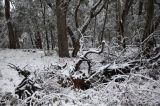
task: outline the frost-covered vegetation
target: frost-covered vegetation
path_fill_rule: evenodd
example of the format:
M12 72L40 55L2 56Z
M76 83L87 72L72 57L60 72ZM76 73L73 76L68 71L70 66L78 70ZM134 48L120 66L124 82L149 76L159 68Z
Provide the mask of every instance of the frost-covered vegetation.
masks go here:
M160 104L160 0L0 0L0 106L159 106Z
M102 79L108 81L100 81L101 78L97 76L94 77L94 82L92 82L92 87L86 90L82 90L74 87L73 83L68 79L74 69L75 64L80 60L77 58L60 58L55 54L51 56L44 56L43 51L35 50L17 50L1 49L0 53L1 55L0 64L1 62L0 70L1 68L1 104L6 105L11 105L16 106L20 105L25 106L28 102L30 105L37 106L41 105L44 106L56 105L67 106L94 106L92 105L99 106L115 106L122 105L120 106L141 105L160 105L160 83L159 60L149 63L148 64L149 60L141 60L143 65L137 63L135 67L130 67L130 73L126 74L121 74L115 75L110 78L106 77ZM113 70L118 71L122 71L116 68L123 68L136 61L133 57L139 53L137 48L133 48L129 47L125 53L117 52L110 50L110 52L115 52L115 54L105 56L108 54L107 48L106 51L101 54L90 54L88 58L90 58L92 62L91 63L92 65L91 70L98 74L99 73L103 74L102 71L107 67L108 71ZM22 69L29 70L31 73L29 79L36 82L35 86L37 86L40 88L30 96L22 100L17 98L19 97L15 93L15 89L24 77L23 76L19 76L17 71L9 67L7 63L12 63ZM81 73L77 72L72 76L76 76L80 77L81 74L84 73L89 77L93 76L88 74L88 68L86 63L83 63L80 68ZM100 63L107 58L111 58L105 63ZM61 69L59 68L65 65L67 63L66 67ZM92 51L96 51L94 48Z

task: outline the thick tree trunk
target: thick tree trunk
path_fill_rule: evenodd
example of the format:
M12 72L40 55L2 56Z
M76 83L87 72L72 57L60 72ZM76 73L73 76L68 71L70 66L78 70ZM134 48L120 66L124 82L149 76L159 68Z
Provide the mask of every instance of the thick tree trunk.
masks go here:
M11 22L10 13L10 4L9 0L5 0L5 17L7 22L8 32L9 44L9 48L14 49L18 48L19 47L19 43L18 38L15 34L13 28L13 26Z
M69 57L68 41L67 34L66 19L66 11L64 0L56 0L56 8L57 22L57 27L58 41L59 55L61 57Z

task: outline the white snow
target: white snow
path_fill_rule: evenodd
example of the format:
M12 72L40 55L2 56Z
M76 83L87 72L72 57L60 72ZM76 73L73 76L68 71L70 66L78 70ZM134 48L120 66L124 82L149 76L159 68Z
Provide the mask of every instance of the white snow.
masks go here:
M2 74L2 78L0 78L0 89L2 89L2 92L13 92L16 86L20 83L23 78L18 75L17 71L16 71L8 66L8 63L11 63L15 65L20 67L21 68L25 67L25 69L30 71L33 72L36 70L43 70L45 66L46 67L50 66L52 64L58 65L56 64L58 64L63 66L66 62L69 66L70 64L68 60L71 60L68 58L63 58L65 59L58 58L57 53L53 53L55 54L51 56L44 56L44 52L39 50L31 50L28 52L29 51L24 49L20 50L14 50L4 49L0 49L0 73ZM64 70L63 74L64 73L68 75L68 71ZM75 61L72 58L73 62Z
M43 101L47 103L53 101L56 97L57 99L54 103L48 104L51 105L56 106L60 104L62 105L60 106L123 106L127 103L138 105L145 104L154 105L158 105L160 102L159 100L160 96L160 92L159 94L160 89L159 84L160 84L160 80L155 81L153 79L143 75L140 73L136 73L138 74L122 75L118 75L113 78L113 79L118 78L125 77L126 80L122 83L116 82L113 80L107 83L102 83L94 86L94 87L84 91L75 89L72 89L72 87L63 88L56 82L57 80L53 78L54 79L46 79L43 86L45 89L41 91L36 92L42 97L37 101ZM70 70L71 72L74 68L75 63L77 62L78 58L60 58L58 57L56 52L54 52L52 56L44 56L44 52L40 50L18 50L0 49L0 92L10 92L14 93L14 91L18 84L22 81L23 77L20 77L16 71L8 66L8 63L11 63L21 68L25 67L25 69L31 71L31 75L35 71L44 72L48 73L44 69L52 65L57 65L64 66L67 62L67 67L61 70L54 70L54 71L59 73L63 76L69 76ZM98 68L93 69L97 69L96 74L102 71L103 69L108 68L110 69L121 68L128 66L128 63L123 64L119 64L113 63L115 64L107 64L103 66L98 64ZM54 90L52 91L47 91L51 93L47 94L44 94L44 90ZM99 61L96 56L91 60ZM83 67L81 71L86 72L86 71ZM49 72L53 70L52 69L47 71ZM144 79L141 78L144 76ZM95 61L95 65L97 64ZM79 77L78 74L77 77ZM35 97L32 98L35 99Z

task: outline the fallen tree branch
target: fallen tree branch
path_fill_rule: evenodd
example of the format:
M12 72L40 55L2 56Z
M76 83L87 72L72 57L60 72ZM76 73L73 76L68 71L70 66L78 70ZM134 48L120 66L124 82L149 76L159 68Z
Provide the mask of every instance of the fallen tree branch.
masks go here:
M83 63L81 62L87 61L88 67L88 72L90 72L91 66L91 62L87 57L87 55L94 53L95 54L100 54L104 51L104 47L105 43L103 40L101 50L97 52L98 51L89 51L82 56L84 57L80 57L82 58L76 63L74 72L78 71L80 67L80 65Z
M70 79L75 89L76 88L84 90L90 88L91 86L90 80L87 79L83 77L84 78L75 78L73 74L78 71L80 70L80 66L83 62L87 62L88 66L88 74L91 74L91 60L87 58L88 55L93 53L96 54L100 54L104 51L104 47L105 43L103 40L101 47L101 50L99 51L89 51L83 55L80 59L75 65L75 67L73 73L70 77L69 79Z
M97 51L90 51L84 54L86 55L82 56L86 58L88 57L86 56L92 53L97 54L101 54L104 50L105 42L103 41L101 46L102 46L100 51L96 52Z
M23 70L11 63L9 63L8 66L13 69L17 71L19 75L21 75L25 77L26 79L31 73L29 71L24 69L25 70Z

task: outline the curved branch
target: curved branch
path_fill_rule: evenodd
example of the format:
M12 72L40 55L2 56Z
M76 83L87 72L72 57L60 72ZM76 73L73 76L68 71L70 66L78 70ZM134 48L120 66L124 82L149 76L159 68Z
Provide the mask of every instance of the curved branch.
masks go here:
M105 42L103 41L101 46L102 46L100 51L96 52L97 51L89 51L85 54L84 55L83 57L87 58L87 55L92 54L90 53L101 54L104 50Z
M105 0L104 3L98 11L96 13L95 11L100 3L103 1L101 0L91 9L90 14L88 18L81 28L82 35L84 32L85 32L92 19L98 15L102 10L105 6L105 4L106 4L108 0ZM94 14L94 12L95 12L95 13Z
M90 73L91 69L91 62L87 57L87 55L92 54L90 53L101 54L103 52L104 48L105 42L102 42L102 46L100 51L96 52L97 51L90 51L84 54L84 56L76 63L75 67L74 72L79 70L80 66L82 63L82 62L86 61L88 65L88 73Z

